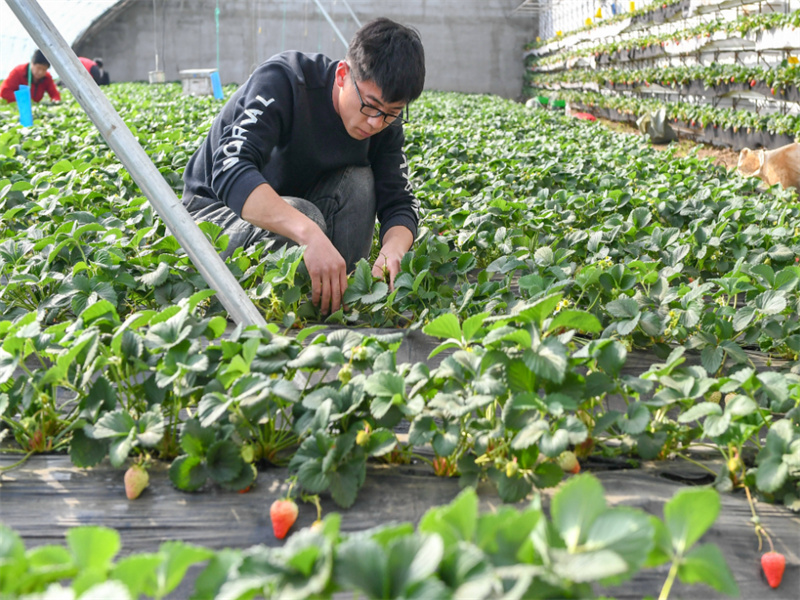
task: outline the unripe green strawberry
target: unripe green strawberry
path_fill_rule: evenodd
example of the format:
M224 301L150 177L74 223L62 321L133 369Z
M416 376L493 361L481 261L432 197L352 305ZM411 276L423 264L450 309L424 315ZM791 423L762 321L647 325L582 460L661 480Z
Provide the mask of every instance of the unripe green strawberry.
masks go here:
M783 554L771 551L762 555L761 560L762 569L770 587L776 588L780 585L785 568L785 558Z
M562 470L576 474L580 472L580 464L575 454L571 451L564 451L558 457L557 461Z
M738 455L730 457L727 463L728 470L732 474L738 474L742 469L744 467L744 463Z
M366 429L357 431L356 444L359 446L363 446L369 443L370 438L370 434L369 430Z
M349 383L352 378L352 365L349 363L345 363L340 369L337 375L337 379L343 384Z
M270 517L274 534L279 539L283 539L287 534L289 530L296 520L299 512L297 504L291 499L280 499L273 502L270 508Z
M518 473L519 469L516 459L508 462L506 466L506 475L509 479L513 477Z
M353 360L362 361L367 359L369 354L367 348L363 346L357 346L352 349L351 354Z
M255 459L255 449L253 444L246 444L241 447L240 454L243 460L247 463L253 463Z
M124 482L126 495L129 500L136 499L149 484L149 475L146 469L142 465L134 464L126 472L124 476Z
M717 391L713 391L709 396L708 401L712 403L718 404L722 401L722 396L721 392Z

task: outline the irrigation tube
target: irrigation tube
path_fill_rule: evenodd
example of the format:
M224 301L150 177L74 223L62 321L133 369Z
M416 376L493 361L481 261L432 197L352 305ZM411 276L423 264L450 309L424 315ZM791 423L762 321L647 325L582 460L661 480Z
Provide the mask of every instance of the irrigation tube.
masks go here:
M70 47L35 0L6 0L8 5L53 65L113 151L152 204L166 225L179 242L209 286L217 292L222 303L232 318L239 324L266 326L266 322L174 193L121 118L82 65Z

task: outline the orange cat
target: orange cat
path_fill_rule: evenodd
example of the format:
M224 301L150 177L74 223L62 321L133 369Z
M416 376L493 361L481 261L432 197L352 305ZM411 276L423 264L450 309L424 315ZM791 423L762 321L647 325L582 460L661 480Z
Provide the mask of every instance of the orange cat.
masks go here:
M773 150L766 150L762 149L752 150L745 148L740 152L737 169L742 176L759 176L769 187L779 182L784 188L795 187L800 193L800 144L796 142Z

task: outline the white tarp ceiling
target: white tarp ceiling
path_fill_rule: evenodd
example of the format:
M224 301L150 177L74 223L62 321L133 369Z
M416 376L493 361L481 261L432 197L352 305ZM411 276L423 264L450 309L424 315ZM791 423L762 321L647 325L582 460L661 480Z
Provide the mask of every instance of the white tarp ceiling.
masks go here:
M93 21L120 0L38 0L39 4L68 43L72 44ZM25 29L5 2L0 0L0 79L5 78L14 66L28 62L36 46ZM51 69L51 74L55 74Z

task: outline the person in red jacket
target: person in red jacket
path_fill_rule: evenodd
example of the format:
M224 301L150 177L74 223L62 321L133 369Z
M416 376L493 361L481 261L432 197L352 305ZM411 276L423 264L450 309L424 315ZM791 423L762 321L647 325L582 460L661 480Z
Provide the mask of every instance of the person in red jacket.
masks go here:
M51 76L48 72L50 64L41 51L37 49L33 55L30 63L19 65L12 70L0 87L0 96L11 104L16 101L14 93L22 85L29 85L32 100L39 103L42 99L46 91L53 101L60 101L60 94Z
M103 78L102 77L101 67L94 61L88 58L84 57L78 57L80 61L90 74L94 80L97 85L102 85Z

